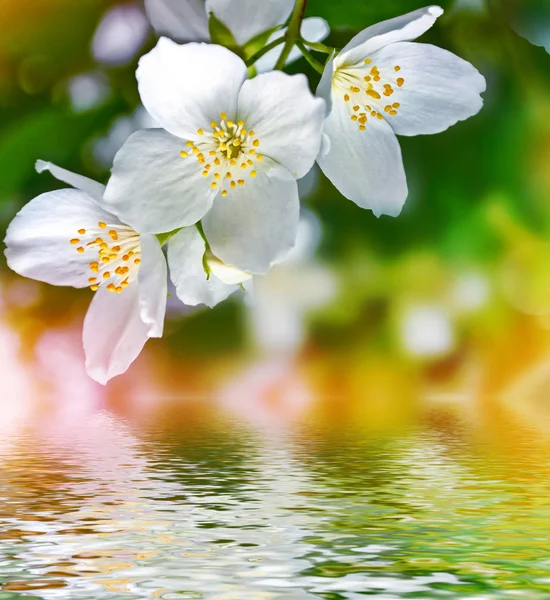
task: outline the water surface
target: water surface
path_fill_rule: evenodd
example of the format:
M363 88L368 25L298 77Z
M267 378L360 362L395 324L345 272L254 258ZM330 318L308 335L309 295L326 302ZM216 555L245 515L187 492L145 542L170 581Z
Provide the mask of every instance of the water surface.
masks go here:
M475 427L458 415L433 410L409 426L375 429L366 422L309 417L303 422L277 430L259 429L209 407L197 412L168 409L150 422L137 424L106 410L77 421L50 420L47 425L28 422L0 439L0 599L31 598L109 599L273 599L444 598L550 598L550 445L542 431L495 418Z

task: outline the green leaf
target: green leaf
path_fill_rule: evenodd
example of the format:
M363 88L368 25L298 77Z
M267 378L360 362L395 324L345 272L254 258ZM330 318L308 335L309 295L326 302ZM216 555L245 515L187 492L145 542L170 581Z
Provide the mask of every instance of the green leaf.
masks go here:
M224 46L239 55L244 59L244 53L241 47L237 43L232 33L225 24L220 21L213 13L210 13L209 20L209 31L212 43Z

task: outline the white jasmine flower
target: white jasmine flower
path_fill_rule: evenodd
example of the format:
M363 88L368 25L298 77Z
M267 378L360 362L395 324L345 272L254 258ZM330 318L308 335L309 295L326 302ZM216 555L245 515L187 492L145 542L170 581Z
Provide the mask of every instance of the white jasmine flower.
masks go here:
M266 273L272 263L283 259L294 244L299 217L299 202L296 179L304 176L311 168L320 149L324 102L311 94L305 76L271 72L249 80L245 63L237 56L221 46L194 43L181 46L163 37L155 49L141 59L137 74L142 103L163 129L141 131L131 136L115 158L113 170L104 198L107 207L137 230L144 233L162 233L192 225L201 220L212 252L226 264L251 273Z
M482 107L481 93L486 89L485 79L472 65L447 51L430 45L409 42L427 31L444 11L440 7L432 6L372 26L357 35L327 66L317 93L332 104L324 129L324 147L318 159L319 164L326 175L344 196L362 207L371 209L377 216L384 214L396 216L400 213L408 192L400 148L396 135L416 135L442 132L452 125L477 113Z
M240 289L240 284L247 282L248 286L252 281L252 274L234 268L224 263L209 251L203 238L195 227L189 227L181 230L168 241L168 262L170 269L170 277L175 287L178 298L186 305L193 306L203 304L212 308Z
M295 0L145 0L146 11L150 21L157 33L179 42L210 42L208 20L211 12L231 31L237 43L242 46L259 35L281 26L287 21L291 14ZM324 19L314 17L305 19L302 24L302 37L311 42L320 42L329 34L329 27ZM263 72L272 69L280 52L275 49L270 59L263 58L257 65L258 72ZM297 49L289 58L288 62L292 62L302 55ZM284 34L284 29L274 33L269 42Z
M49 170L55 177L77 189L64 189L42 194L27 204L15 217L8 229L5 241L8 266L21 275L50 284L80 288L89 287L96 292L84 321L83 340L88 374L101 384L126 371L139 354L149 337L162 337L167 294L167 266L159 242L155 236L139 233L102 207L102 200L105 187L99 183L39 160L36 167L39 172Z
M290 16L294 5L294 0L145 0L146 11L153 26L160 35L165 35L177 41L210 41L208 24L210 12L232 32L237 44L242 45L262 33L284 24Z

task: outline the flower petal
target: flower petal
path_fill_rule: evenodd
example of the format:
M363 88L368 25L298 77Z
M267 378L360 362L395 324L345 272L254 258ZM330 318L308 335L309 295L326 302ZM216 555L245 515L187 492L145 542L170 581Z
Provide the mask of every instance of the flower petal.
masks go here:
M361 62L372 53L387 45L397 42L414 40L431 28L439 16L443 15L443 9L438 6L429 6L392 19L381 22L365 29L351 40L342 50L336 60L336 67L354 65Z
M104 385L112 378L125 372L140 353L148 338L148 332L149 326L142 321L140 315L140 306L139 285L134 281L120 294L110 292L102 287L95 294L84 321L83 334L83 342L86 359L86 368L89 376L99 383Z
M191 306L202 304L212 308L239 289L237 285L228 285L213 275L208 280L203 265L203 260L206 250L205 243L196 227L190 227L181 230L168 241L168 259L171 279L175 286L178 298L185 304Z
M157 34L166 36L178 42L203 41L208 41L210 38L208 26L208 19L205 7L205 0L145 0L145 8L149 19Z
M335 69L335 57L334 52L327 62L316 91L317 96L323 99L326 105L326 113L329 114L332 109L332 95L333 81Z
M322 125L325 112L325 104L323 100L315 97L311 94L306 77L302 75L288 75L278 71L263 74L245 82L239 95L238 116L245 122L247 127L255 132L260 144L258 151L284 166L297 178L305 176L313 165L321 144Z
M254 276L249 272L240 270L225 263L215 256L211 251L207 251L206 256L206 263L212 274L224 283L231 285L239 285L251 279Z
M118 220L102 209L90 196L79 190L63 189L41 195L29 202L16 216L8 228L5 240L6 248L5 253L9 267L20 275L55 285L83 288L89 285L89 254L78 252L79 244L70 242L79 239L79 230L97 226L98 221L113 222Z
M104 185L81 175L73 173L69 171L57 166L52 163L41 160L37 160L35 167L37 172L42 173L47 170L57 179L71 186L84 192L96 201L101 202L105 191Z
M137 75L141 99L149 113L162 127L171 133L187 140L197 140L197 129L208 127L212 121L219 121L222 112L235 116L238 94L243 82L247 79L247 68L243 60L224 47L214 45L194 43L179 45L166 38L161 38L155 48L140 60Z
M285 23L290 15L294 5L294 0L206 0L206 7L207 13L213 12L217 18L225 24L232 33L237 43L241 46L258 35Z
M326 145L326 153L318 156L318 163L325 174L343 195L363 208L371 209L377 217L383 214L398 216L407 197L407 187L400 147L394 132L386 121L375 118L369 119L365 131L360 131L357 123L351 120L348 105L339 98L335 98L331 112L325 123L324 133L328 136L330 143Z
M184 159L179 155L185 146L180 139L160 129L152 129L137 132L130 137L115 157L112 175L105 192L104 205L121 217L124 222L130 225L139 233L161 233L171 231L177 228L191 225L199 221L210 208L216 193L201 174L200 164L196 160Z
M323 19L319 17L311 17L303 20L301 28L302 37L309 42L321 42L330 34L330 28L327 22ZM256 62L255 66L257 73L271 72L274 68L281 52L282 45L269 51ZM301 51L295 46L291 52L286 62L287 65L294 62L302 57ZM270 36L267 43L270 43L286 34L287 28L284 28L277 31Z
M212 209L202 221L205 233L213 253L224 262L241 270L259 274L267 272L273 262L282 260L294 246L299 218L299 201L296 181L286 169L266 159L265 169L258 172L257 177L246 181L245 185L234 190L226 197L217 196Z
M372 61L382 70L393 70L394 65L399 65L400 69L399 74L405 82L401 88L396 87L392 100L397 100L400 105L395 116L388 116L388 121L398 135L411 135L439 133L458 122L466 119L477 113L482 107L483 101L480 95L486 88L485 78L470 63L443 49L426 44L402 42L387 46L371 55Z
M148 337L162 337L167 300L167 269L166 260L158 239L151 235L140 235L141 261L138 275L141 319L149 328Z

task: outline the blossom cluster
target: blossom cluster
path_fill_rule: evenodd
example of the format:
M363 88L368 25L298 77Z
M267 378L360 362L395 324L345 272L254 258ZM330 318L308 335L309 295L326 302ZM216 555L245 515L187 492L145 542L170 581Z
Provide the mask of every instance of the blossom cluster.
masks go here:
M117 154L106 186L40 159L35 166L72 187L46 193L30 201L11 222L5 241L8 264L18 274L51 284L91 289L95 294L84 322L83 339L88 374L102 384L127 370L149 338L163 336L169 274L179 299L187 305L215 306L240 288L250 291L254 277L266 274L273 265L283 262L295 244L300 212L298 182L316 163L343 196L378 215L398 216L407 197L407 183L397 135L435 134L479 112L486 81L472 65L442 48L412 41L427 31L444 11L435 5L368 27L339 51L322 43L330 31L327 22L318 18L303 19L305 0L145 0L147 13L160 38L155 48L140 59L136 75L141 101L159 127L133 133ZM305 74L285 75L283 67L303 55L322 75L315 95ZM321 64L311 51L327 56L326 64Z

